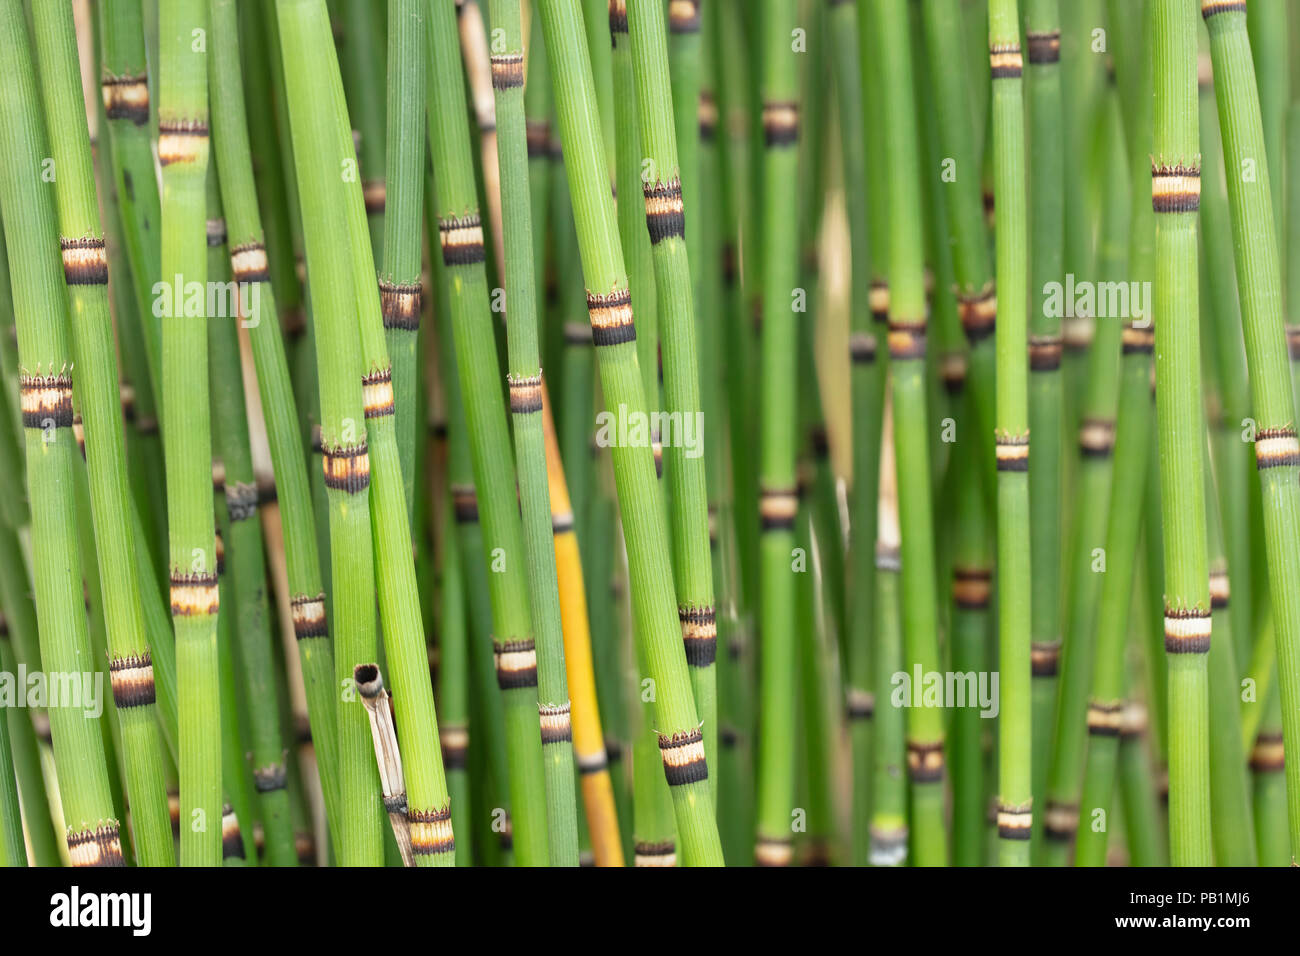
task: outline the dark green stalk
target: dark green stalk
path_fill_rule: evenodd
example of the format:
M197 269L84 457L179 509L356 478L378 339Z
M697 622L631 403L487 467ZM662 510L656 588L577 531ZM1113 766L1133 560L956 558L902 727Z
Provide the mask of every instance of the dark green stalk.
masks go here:
M121 735L135 846L142 866L172 866L174 855L166 807L159 736L155 719L152 663L142 615L134 561L119 559L130 554L133 542L129 516L132 501L128 485L119 390L109 306L107 261L96 201L95 184L71 8L61 4L41 4L33 9L45 115L50 129L57 131L50 144L56 169L55 193L71 324L73 351L90 486L90 499L108 645L108 665Z
M42 162L48 155L23 7L15 0L0 5L0 56L4 74L0 89L0 196L11 273L25 278L13 287L26 458L35 602L39 607L39 665L48 673L81 673L91 659L81 587L81 574L72 491L77 448L72 432L72 357L67 326L66 295L52 251L57 242L55 211L48 191L40 187ZM119 821L115 819L99 721L88 720L76 705L49 708L50 736L58 741L55 761L69 852L74 865L123 865Z
M386 235L385 213L386 137L383 80L385 42L383 33L377 30L374 0L343 0L340 4L343 35L339 48L339 60L347 91L347 114L350 118L349 128L360 134L360 148L353 154L357 158L375 259L380 259L382 242ZM418 40L418 24L404 24L400 17L393 17L393 23ZM395 136L396 130L390 117L387 133ZM409 242L419 231L408 231L406 235ZM395 95L394 84L389 83L389 93ZM418 210L418 200L412 207Z

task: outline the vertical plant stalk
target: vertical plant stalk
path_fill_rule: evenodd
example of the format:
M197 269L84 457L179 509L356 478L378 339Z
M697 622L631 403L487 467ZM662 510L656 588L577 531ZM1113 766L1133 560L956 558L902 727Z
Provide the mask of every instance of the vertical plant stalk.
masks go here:
M1204 414L1200 383L1199 304L1197 233L1200 187L1196 62L1195 8L1182 0L1156 0L1151 41L1155 90L1152 189L1156 246L1155 321L1157 416L1159 431L1161 511L1164 547L1165 647L1168 662L1171 854L1174 865L1207 865L1213 860L1210 826L1208 667L1211 627L1204 490Z
M132 504L127 478L123 428L108 293L108 264L99 216L72 12L66 4L43 4L33 10L45 116L50 129L56 131L50 142L57 175L55 191L79 402L90 486L90 500L108 646L108 666L120 728L135 847L141 865L172 866L174 858L161 761L161 743L155 718L155 692L149 643L145 634L135 562L129 558L135 546L129 515Z
M222 790L219 741L214 735L220 715L217 622L219 599L211 500L211 460L206 317L188 315L183 296L174 293L164 305L162 323L164 436L168 499L170 599L175 634L178 688L182 865L213 866L221 861ZM158 157L162 168L162 276L183 290L190 282L206 288L206 242L205 181L209 155L206 44L196 43L192 31L208 31L208 8L204 0L164 0L159 9L160 80Z
M238 286L239 302L249 304L249 314L242 319L248 330L271 459L283 535L292 624L307 701L308 715L327 817L332 830L343 815L338 803L338 742L333 659L304 449L286 355L286 345L279 326L266 245L254 186L241 72L236 0L212 0L210 8L213 46L210 70L213 147L221 184L232 276Z
M628 15L643 148L652 172L642 176L646 223L652 247L663 363L665 410L681 422L681 429L695 428L702 441L702 430L695 425L702 417L695 305L687 242L686 214L673 118L672 90L667 82L668 53L661 5L655 0L630 0ZM706 752L716 753L717 733L716 657L717 636L709 530L705 457L685 448L684 432L665 437L664 464L667 475L679 620L698 713L703 725ZM673 30L678 30L680 18L673 20Z
M664 772L672 794L682 861L687 865L720 865L723 859L709 791L706 751L681 647L680 621L675 618L668 533L651 448L639 446L611 448L622 521L627 541L629 577L637 634L655 690L654 711ZM582 32L577 0L541 0L539 7L553 78L557 111L587 293L589 314L607 408L640 417L647 407L636 356L635 331L623 259L603 162L589 56Z
M376 15L376 0L343 0L335 5L342 22L343 38L338 47L338 56L347 91L349 127L360 138L354 154L358 160L370 234L374 245L374 258L379 259L381 242L386 236L385 215L386 197L384 176L387 172L384 95L380 82L383 77L384 36L376 29L381 20ZM414 24L402 24L400 17L397 24L411 33L416 33ZM388 93L392 96L394 84L389 83ZM390 123L387 132L395 132Z
M523 524L523 548L528 570L528 590L538 654L538 699L546 790L549 844L551 865L577 866L578 854L571 706L568 689L543 430L543 382L539 354L527 148L523 98L524 56L520 0L492 0L489 12L501 42L492 53L492 78L496 105L498 163L501 173L508 339L508 386Z
M374 553L368 504L371 470L360 380L363 372L349 241L350 229L340 187L342 160L352 154L340 149L335 128L343 116L330 91L318 89L319 66L334 56L325 4L316 0L276 0L298 192L302 199L303 231L310 278L320 388L322 465L329 506L334 620L334 693L342 696L337 703L339 840L334 850L341 866L378 865L383 857L378 779L364 707L354 694L341 695L357 665L375 661L378 649L374 604ZM433 835L435 843L450 837L449 819L431 823L445 832ZM318 602L306 610L313 618L324 621L323 609Z
M480 519L491 595L497 679L505 708L514 848L518 865L541 866L548 857L548 807L544 793L544 773L539 730L538 659L526 575L527 564L512 471L512 459L488 302L483 232L475 186L469 131L464 114L465 97L451 0L430 0L427 30L429 135L436 178L440 252L448 293L456 363L463 397L477 499L459 496L456 509L474 507Z
M376 664L361 664L354 669L354 678L369 720L373 745L380 777L384 808L389 818L404 867L414 867L415 861L411 824L408 818L408 805L400 752L393 720L392 698L383 684L382 676Z
M927 308L924 282L921 185L917 173L918 132L914 106L912 60L906 4L900 0L876 0L877 49L884 97L884 138L888 142L889 250L889 352L901 543L902 624L907 672L939 670L933 516L926 401ZM916 706L907 709L907 759L912 805L912 863L922 866L946 865L948 857L942 807L945 768L943 716L936 707Z
M1031 794L1031 652L1030 641L1031 595L1026 583L1030 578L1030 523L1028 474L1030 455L1025 357L1027 236L1023 67L1016 0L990 0L989 43L992 85L994 180L997 200L996 261L1000 295L996 336L997 362L997 405L998 543L999 667L1001 678L998 748L998 801L999 863L1004 866L1028 864L1033 816Z
M1296 439L1294 397L1288 372L1288 351L1282 311L1281 276L1268 170L1257 161L1264 152L1264 138L1246 23L1245 3L1232 0L1202 0L1202 13L1209 29L1219 115L1224 147L1224 169L1234 172L1227 177L1242 318L1256 427L1255 453L1261 484L1268 576L1277 653L1277 674L1282 706L1284 734L1292 753L1300 752L1300 556L1293 545L1300 535L1300 443ZM1293 860L1300 845L1300 759L1286 764L1288 817ZM1248 158L1258 166L1252 182L1235 173Z

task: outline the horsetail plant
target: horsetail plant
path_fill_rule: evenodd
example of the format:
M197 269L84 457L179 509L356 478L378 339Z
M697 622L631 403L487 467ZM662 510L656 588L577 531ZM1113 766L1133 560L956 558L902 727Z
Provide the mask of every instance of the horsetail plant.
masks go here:
M108 296L108 266L95 198L95 186L71 8L62 4L39 4L32 10L46 119L55 134L50 143L56 169L55 193L77 381L75 385L84 436L96 554L100 570L111 679L123 746L135 849L141 865L171 866L174 856L164 790L160 740L155 719L152 661L140 606L135 563L114 559L134 549L122 420Z
M1025 584L1030 578L1030 510L1028 476L1030 456L1026 366L1021 351L1026 332L1027 226L1022 61L1017 0L990 0L989 44L992 85L994 179L997 201L996 262L999 297L996 336L997 362L997 411L996 454L998 477L997 535L999 668L1002 675L998 746L998 807L999 861L1002 866L1028 864L1033 815L1031 795L1030 692L1032 651L1030 645L1031 596Z
M722 861L718 831L709 792L706 752L681 647L679 621L675 619L668 537L651 449L637 443L611 448L621 516L627 542L629 573L637 635L654 688L654 708L662 762L673 800L681 858L686 865L719 865ZM541 0L538 5L553 79L557 110L587 292L589 313L606 407L616 411L624 405L628 414L644 414L647 406L636 359L635 330L622 254L602 159L591 70L577 0Z
M1223 137L1224 159L1234 242L1234 251L1255 423L1255 455L1261 483L1267 563L1285 737L1294 753L1300 749L1300 561L1293 544L1300 535L1300 444L1296 437L1294 399L1290 385L1287 343L1282 311L1282 290L1269 170L1257 159L1265 153L1260 108L1246 27L1245 0L1202 0L1201 10L1209 31L1216 98ZM1300 759L1286 762L1288 816L1293 860L1300 845ZM1255 174L1252 178L1235 174L1249 162Z

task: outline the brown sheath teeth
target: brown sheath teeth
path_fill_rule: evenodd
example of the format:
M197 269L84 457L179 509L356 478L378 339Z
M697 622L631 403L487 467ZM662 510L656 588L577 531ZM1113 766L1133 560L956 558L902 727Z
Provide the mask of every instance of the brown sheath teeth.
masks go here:
M269 265L265 248L262 242L250 242L233 247L230 251L232 276L235 281L241 283L270 282Z
M991 79L1021 78L1023 71L1023 59L1019 44L998 44L990 47L990 59Z
M455 519L459 524L474 523L478 521L478 512L476 490L473 485L458 485L451 485L450 491L453 501L453 508Z
M553 535L557 535L565 533L572 532L574 528L574 515L572 511L552 514L552 531Z
M700 139L705 142L712 142L715 138L719 115L715 99L709 90L701 90L697 110L697 120Z
M1257 772L1279 772L1285 769L1285 755L1283 734L1274 732L1260 732L1252 749L1249 762L1251 769Z
M792 841L787 838L773 838L760 835L756 841L755 848L755 865L761 867L782 867L789 866L793 859L793 848Z
M1048 800L1044 816L1044 836L1048 839L1056 842L1073 841L1078 826L1079 816L1077 805L1060 803Z
M103 238L87 237L85 238L60 238L60 244L66 285L103 285L108 283L108 263Z
M1060 58L1060 30L1040 32L1027 32L1027 48L1028 62L1032 65L1058 63Z
M793 488L776 489L762 488L759 507L762 530L792 530L798 510L798 490Z
M133 655L109 661L110 682L115 705L118 709L150 705L154 703L156 698L153 670L149 651L146 649L142 655Z
M875 565L877 570L896 573L901 570L901 551L897 546L878 541L875 550Z
M877 345L875 337L867 333L858 332L850 334L849 343L850 360L854 364L870 364L876 360Z
M765 102L762 107L762 123L766 145L770 148L790 146L797 143L799 136L799 103L788 102Z
M965 354L960 352L950 352L942 356L940 363L940 376L946 392L950 395L959 395L964 388L967 374L967 360Z
M112 822L93 829L89 829L67 835L67 843L71 865L75 867L118 867L125 866L120 841L120 831L118 823Z
M299 640L312 637L323 637L328 635L328 627L324 597L323 593L314 597L304 596L295 597L292 602L292 618L295 637Z
M548 121L528 120L526 124L526 133L527 153L530 158L542 158L548 156L550 135L550 125Z
M81 456L85 461L86 455L84 429L82 418L79 412L74 411L72 428Z
M1151 354L1154 350L1154 329L1150 327L1138 328L1131 325L1127 325L1123 328L1121 341L1122 347L1122 354Z
M1166 608L1164 617L1165 649L1167 653L1207 653L1210 647L1212 625L1211 612L1197 608L1187 609L1172 609Z
M538 705L541 736L542 745L570 742L572 738L572 732L570 712L570 704L567 702L561 705L551 706Z
M408 811L412 852L416 856L429 856L453 852L455 847L452 825L450 804L442 808L422 811L412 809Z
M367 215L375 215L384 213L386 205L386 185L384 180L373 180L363 183L363 200Z
M511 53L507 54L493 54L490 59L492 86L494 90L503 91L522 88L524 84L524 57L522 53Z
M670 787L689 784L706 780L708 773L702 733L699 729L669 735L659 734L659 747L666 778Z
M422 290L419 283L401 284L380 280L379 285L381 312L384 328L414 331L419 328L421 308Z
M219 608L218 577L217 573L179 573L173 572L170 577L170 595L171 611L173 616L192 616L217 614Z
M685 234L684 206L680 179L676 178L667 183L644 184L643 189L647 226L652 245L669 238L684 238Z
M909 776L914 783L929 783L938 782L943 779L945 762L942 742L930 743L919 743L908 740L906 745Z
M1212 609L1223 609L1228 607L1230 598L1230 583L1226 568L1219 567L1211 570L1209 577L1209 590Z
M611 346L635 341L636 335L629 289L620 289L605 295L587 294L587 304L593 344L597 347Z
M996 459L996 467L998 471L1019 472L1027 472L1029 465L1029 437L1027 433L1019 436L1013 436L998 434L996 441L995 451Z
M1199 166L1190 166L1178 164L1172 166L1162 165L1152 165L1152 186L1153 210L1157 213L1185 213L1196 212L1199 208L1201 187Z
M483 262L485 258L484 241L481 219L478 215L471 214L461 218L439 219L440 242L444 263L448 266L470 265Z
M679 607L679 616L688 666L705 667L712 665L716 659L717 632L715 610L711 607Z
M541 411L542 407L542 375L540 369L536 375L523 377L507 376L509 388L510 410L513 414L529 414Z
M998 805L996 819L999 838L1013 840L1030 840L1032 828L1032 811L1029 806Z
M370 419L394 414L395 410L391 368L371 372L362 378L364 417Z
M672 868L676 866L675 844L672 840L658 843L644 842L637 842L634 847L634 867Z
M1124 701L1104 702L1090 700L1087 709L1086 722L1088 734L1095 736L1107 736L1116 737L1120 735L1123 726L1124 716Z
M1047 335L1043 336L1030 336L1028 344L1030 371L1054 371L1059 369L1063 350L1063 338L1059 335Z
M244 850L240 826L231 804L224 804L222 810L222 859L244 859Z
M462 725L442 725L439 729L440 746L445 769L450 770L463 769L467 767L467 761L469 742L469 733L468 728Z
M226 244L227 240L227 228L224 218L206 219L206 243L209 248L216 248Z
M332 448L322 447L324 482L327 488L339 490L349 494L356 494L367 490L370 478L368 452L367 446L364 442L356 446Z
M1202 0L1201 7L1203 18L1208 19L1218 14L1235 12L1245 14L1247 10L1246 0Z
M534 639L524 639L505 642L495 647L495 664L499 689L504 690L533 687L537 686L537 663Z
M959 311L961 323L969 343L974 345L994 334L996 322L997 304L995 291L991 285L983 291L973 296L964 296L959 298Z
M625 0L610 0L608 7L608 16L612 42L617 46L617 41L612 37L616 34L628 34L628 20Z
M850 687L847 692L846 714L849 720L857 720L870 719L874 714L874 706L875 702L873 693L858 688Z
M953 598L957 608L975 611L987 609L991 599L991 570L984 568L972 568L954 567Z
M924 323L919 325L898 323L891 321L887 337L887 343L891 360L896 361L922 359L926 356L926 337Z
M1088 458L1108 458L1113 452L1115 433L1115 422L1110 419L1085 418L1081 424L1079 443L1081 455Z
M881 323L887 323L890 297L889 285L883 280L873 280L869 286L868 307L874 320Z
M225 496L227 504L227 509L230 521L234 523L253 517L257 512L259 501L259 493L256 483L236 482L225 486Z
M136 126L143 126L149 120L149 91L145 74L136 76L110 77L101 81L101 94L107 119L112 120L124 119L129 120Z
M193 162L208 149L208 127L205 121L164 121L159 124L158 150L159 162L164 166L180 162Z
M671 33L681 34L686 33L697 33L700 28L700 10L698 0L670 0L669 7L669 28Z
M1057 675L1061 650L1061 643L1059 639L1055 641L1031 642L1031 676L1038 677L1053 677Z
M1256 463L1259 470L1277 467L1292 467L1300 465L1300 443L1297 439L1297 434L1295 428L1287 427L1263 430L1256 434L1255 449Z
M20 402L24 427L38 429L71 427L73 422L72 379L69 374L61 373L56 375L38 376L20 375Z
M254 786L257 793L268 793L285 789L287 785L287 770L283 762L253 769Z

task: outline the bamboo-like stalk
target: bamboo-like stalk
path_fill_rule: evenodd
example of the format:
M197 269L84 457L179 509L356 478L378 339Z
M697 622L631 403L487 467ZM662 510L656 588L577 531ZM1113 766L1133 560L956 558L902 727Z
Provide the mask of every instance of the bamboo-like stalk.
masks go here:
M57 242L55 211L48 191L39 187L42 160L49 155L37 97L36 78L22 3L12 0L0 5L0 49L4 66L0 102L0 194L11 273L25 277L13 289L31 524L34 595L41 612L38 619L41 667L52 673L80 673L90 654L84 609L72 489L77 448L72 433L72 363L64 289L52 251ZM120 826L114 814L100 726L70 706L49 708L50 736L58 742L55 757L68 851L74 865L123 865Z
M508 378L515 453L522 510L524 552L528 569L528 589L538 650L538 696L547 798L548 833L551 865L576 866L578 859L572 724L554 546L543 427L543 382L539 356L527 150L523 97L524 55L520 0L493 0L489 12L501 42L492 54L493 87L495 93L506 263L506 298L510 319L508 323Z
M366 212L374 247L374 259L379 260L386 235L385 214L385 177L388 169L386 155L387 135L396 133L393 123L385 124L384 61L385 37L378 29L374 0L342 0L336 4L343 33L338 56L347 94L347 114L351 121L348 127L361 137L355 153L366 204ZM409 34L418 34L415 24L404 24ZM395 95L394 84L389 82L388 94ZM401 18L394 18L400 29L403 25Z
M1227 175L1236 265L1256 430L1255 453L1261 484L1268 573L1285 737L1300 749L1300 560L1292 544L1300 534L1300 447L1295 436L1295 403L1289 380L1276 233L1268 172L1265 166L1248 183L1243 175ZM1224 144L1224 169L1240 171L1248 158L1257 165L1265 148L1243 3L1204 1L1201 6L1210 34L1216 97ZM1293 858L1300 843L1300 761L1292 760L1286 767L1288 814Z
M545 796L538 720L538 656L530 607L524 547L511 471L512 459L489 316L482 226L475 190L468 131L461 106L465 101L450 0L431 0L426 38L430 63L428 98L430 140L437 179L437 204L441 253L447 282L456 361L470 437L470 449L492 604L497 676L506 714L515 855L520 866L540 865L547 857L549 813ZM553 658L546 663L562 666L562 661Z
M383 268L379 280L380 298L387 349L391 360L397 436L408 518L414 521L416 443L422 433L416 407L420 305L421 233L419 228L423 200L427 86L424 53L425 0L390 0L388 15L387 163L383 213ZM362 188L367 198L367 213L373 218L379 190L373 183Z
M0 723L0 766L6 769L0 776L0 867L26 867L28 864L16 775L13 771L14 765L14 752L10 742L10 719ZM7 668L12 662L6 646L0 644L0 666Z
M218 599L214 531L210 501L211 463L206 330L202 315L189 315L183 296L173 294L163 308L163 397L170 553L169 567L178 682L182 865L216 865L221 859L222 790L218 740L212 735L220 714L217 631ZM200 0L165 0L159 11L160 56L159 159L162 169L162 275L177 284L196 283L206 290L206 249L205 179L208 162L207 46L193 44L192 30L208 31L208 6Z
M1179 0L1155 0L1151 44L1155 90L1152 192L1156 223L1156 276L1154 306L1162 529L1164 545L1165 643L1169 673L1170 834L1174 865L1207 865L1211 860L1207 664L1211 630L1204 489L1204 419L1200 383L1199 311L1196 216L1199 205L1200 160L1196 103L1196 24L1193 6Z
M700 0L680 0L667 5L667 61L664 78L670 79L672 119L684 208L693 210L685 221L685 240L689 260L697 264L691 274L697 295L702 274L701 228L703 207L699 201L700 153L700 133L698 114L702 77L701 67L702 45L701 35L702 17ZM665 387L668 388L668 374L665 370ZM671 339L671 327L664 333ZM670 398L667 407L673 407Z
M705 456L685 447L686 430L693 428L703 442L702 430L696 424L702 418L695 307L688 245L682 171L688 167L679 162L673 118L673 92L667 80L669 55L661 6L654 0L632 0L627 9L639 111L641 139L651 170L642 174L645 217L652 246L662 348L665 410L680 422L678 433L664 448L664 466L668 479L678 611L698 714L703 723L705 752L717 753L716 657L717 632L710 550ZM682 37L683 18L671 19L674 36ZM698 26L698 12L684 18ZM698 151L692 149L685 158L694 161ZM692 123L693 139L698 139L698 125Z
M60 4L40 4L33 11L46 124L56 133L49 141L56 169L55 194L70 314L74 362L78 372L76 387L83 424L95 545L100 570L110 670L117 715L120 722L135 847L142 866L171 866L174 856L166 805L150 651L144 627L134 560L119 560L133 549L123 429L108 294L108 268L98 209L71 7Z
M674 618L668 535L650 447L614 446L612 453L620 510L628 546L630 584L638 626L637 639L644 649L649 677L654 683L654 706L662 763L672 792L682 861L688 865L718 865L722 860L716 823L708 793L706 753L681 647L679 622ZM553 78L558 117L588 297L588 303L606 407L617 412L624 405L629 415L643 415L647 406L636 359L633 318L627 293L626 272L616 230L612 199L605 185L590 63L582 33L577 0L541 0L539 8Z
M334 623L334 677L339 684L352 678L355 666L376 660L378 645L375 629L373 545L367 500L371 473L360 380L363 370L355 311L357 297L349 254L349 226L339 187L342 153L334 127L342 116L328 90L323 96L314 81L321 60L334 54L324 5L316 0L276 0L298 190L302 200L303 231L310 272L320 390L323 469L329 503ZM337 853L341 865L376 865L382 860L379 791L367 717L355 693L337 703L339 821Z
M1028 865L1033 815L1031 798L1030 695L1031 650L1029 644L1031 597L1025 583L1030 578L1028 475L1030 457L1026 367L1022 352L1026 320L1027 220L1021 46L1016 0L992 0L990 7L989 44L993 91L993 141L995 192L997 199L996 257L999 295L997 332L997 392L998 544L999 664L1002 702L999 715L998 831L1000 865Z
M236 0L213 0L210 10L213 41L210 82L214 148L221 185L233 279L237 282L242 303L246 295L251 313L242 320L247 325L271 459L283 535L293 630L307 699L308 713L328 818L332 830L343 815L338 803L338 758L333 654L330 640L313 511L298 416L281 329L272 318L278 314L254 184L240 66Z

